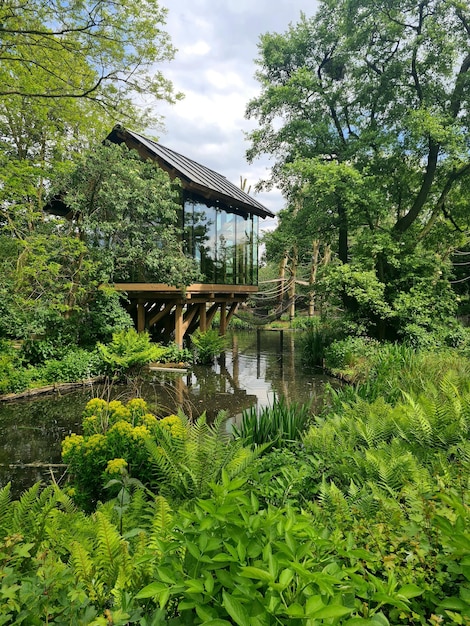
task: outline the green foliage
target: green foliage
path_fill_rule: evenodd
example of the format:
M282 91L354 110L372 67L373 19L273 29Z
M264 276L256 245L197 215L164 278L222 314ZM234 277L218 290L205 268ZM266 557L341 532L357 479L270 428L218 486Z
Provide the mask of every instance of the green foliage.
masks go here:
M195 351L195 358L198 363L203 364L211 364L216 356L218 356L225 350L225 337L219 335L218 331L214 329L210 329L202 333L199 329L191 335L191 341Z
M417 350L406 344L388 343L381 344L368 338L351 337L334 343L326 350L325 366L335 374L355 384L354 388L346 387L336 395L340 398L352 397L357 393L360 397L371 400L382 396L388 401L393 402L402 397L402 392L419 393L425 392L429 381L438 384L448 372L454 372L462 382L468 377L470 365L467 352L453 349Z
M268 450L248 468L248 480L250 487L263 504L279 507L291 506L299 509L303 508L312 500L319 490L317 463L315 459L307 454L303 445L299 445Z
M62 355L62 359L48 359L41 367L37 368L37 372L36 376L40 379L48 383L55 382L75 382L92 378L102 374L105 368L100 354L96 351L89 351L79 348L72 348Z
M133 328L130 328L113 333L112 341L108 345L98 343L98 349L104 362L108 364L110 372L117 376L121 376L127 372L133 372L140 371L142 367L152 361L158 360L159 356L164 353L164 348L150 342L150 337L148 333L139 333Z
M93 296L87 308L79 322L79 334L78 341L80 345L89 346L94 346L97 342L106 343L110 342L114 333L131 328L133 324L132 318L124 309L121 295L113 289L107 289L102 286Z
M193 354L190 349L184 348L180 348L175 342L166 346L162 346L163 351L156 360L160 363L174 363L178 364L183 363L185 364L193 362Z
M267 238L268 262L295 248L300 263L312 277L312 243L320 241L332 249L332 263L315 274L314 296L345 315L350 331L392 341L400 338L422 345L428 332L443 335L457 308L451 281L451 253L468 249L469 215L465 207L470 181L469 155L464 142L468 129L467 109L469 97L463 86L467 79L467 63L462 64L461 49L469 50L469 10L464 4L430 0L424 13L420 5L401 0L394 2L392 12L386 2L323 0L314 15L304 14L283 33L266 33L260 37L257 77L261 92L248 103L247 115L259 124L250 134L249 160L265 155L275 156L270 178L262 183L267 186L275 184L282 188L288 201L276 231ZM456 265L457 274L465 269Z
M13 347L12 343L7 340L0 340L0 394L20 392L27 388L34 376L34 372L30 369L24 368L18 351Z
M35 0L29 0L20 7L9 0L2 7L1 16L3 45L11 52L2 59L2 86L0 96L18 108L24 103L38 100L43 107L52 106L57 98L57 106L67 107L72 102L94 103L94 109L98 114L103 108L114 116L138 114L130 103L135 97L144 96L173 101L172 86L154 66L172 58L174 52L167 35L162 28L167 13L156 2L148 1L138 10L132 2L124 1L117 6L107 0L101 0L97 3L86 2L75 5L65 5L55 0L45 4ZM31 62L30 51L35 47L35 63ZM41 39L41 46L37 46L37 37Z
M226 415L220 412L213 423L209 424L204 413L193 422L182 414L178 416L170 416L159 422L161 426L155 439L147 439L146 443L150 458L157 471L157 480L150 481L151 486L173 502L179 503L208 495L211 483L220 482L223 471L227 476L234 477L246 469L263 449L253 452L242 446L242 442L231 440L225 429Z
M68 178L60 181L60 186L56 191L75 218L69 226L72 231L78 229L86 243L90 258L95 259L101 270L104 282L156 282L179 286L190 284L199 277L194 260L185 256L182 249L181 229L179 225L181 209L179 188L158 165L148 160L143 160L136 151L129 150L125 144L120 145L107 142L83 154Z
M283 395L279 398L274 398L272 406L261 408L253 407L243 412L240 427L234 426L233 431L236 438L241 440L244 445L257 446L263 444L271 444L277 447L287 446L300 440L303 432L307 429L312 419L312 413L309 405L294 402L288 403Z
M301 336L300 346L302 353L302 360L305 364L313 366L324 366L325 353L328 347L338 337L338 330L331 326L324 324L317 323L305 328L307 329Z
M107 402L101 399L96 398L89 401L83 413L83 435L72 434L66 437L62 443L62 458L68 466L73 497L77 504L87 510L93 509L98 501L107 499L105 487L115 474L120 475L122 467L127 467L130 475L145 484L149 482L152 471L145 444L147 438L156 436L159 422L153 414L149 413L146 403L138 398L131 400L125 406L119 401Z
M296 316L290 323L292 329L299 330L312 330L318 328L320 325L320 318L316 317Z

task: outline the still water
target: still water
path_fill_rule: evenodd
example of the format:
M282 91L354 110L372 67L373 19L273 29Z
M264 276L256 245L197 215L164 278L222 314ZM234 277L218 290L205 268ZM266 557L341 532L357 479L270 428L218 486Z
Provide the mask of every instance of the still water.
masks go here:
M231 423L239 423L244 410L253 407L261 408L271 405L275 397L283 396L290 402L311 402L318 407L322 401L324 385L329 379L317 371L304 367L301 362L299 348L295 349L301 339L301 334L293 331L252 331L227 335L227 352L211 367L196 367L185 373L151 372L149 379L138 390L157 414L166 416L181 407L187 415L195 417L206 411L210 420L221 410L227 411L229 429ZM38 480L50 481L52 472L59 483L65 473L61 466L60 443L65 436L73 432L80 433L82 410L89 399L96 396L126 401L135 395L136 390L120 385L110 388L96 387L77 392L44 396L35 399L0 403L0 430L2 441L0 449L0 487L11 481L15 496Z

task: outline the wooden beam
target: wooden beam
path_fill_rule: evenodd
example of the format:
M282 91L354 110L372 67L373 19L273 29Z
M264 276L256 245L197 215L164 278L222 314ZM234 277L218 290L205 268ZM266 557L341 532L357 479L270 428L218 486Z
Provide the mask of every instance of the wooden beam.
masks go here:
M172 303L166 304L163 309L162 309L152 317L150 318L148 322L149 328L155 324L168 314L174 305L173 301Z
M206 329L210 327L214 318L216 311L217 313L218 307L218 303L214 303L209 309L206 313Z
M230 307L230 309L227 315L227 327L232 317L236 311L238 307L238 302L233 302Z
M193 305L189 307L188 308L184 317L183 326L182 325L183 333L183 337L186 332L189 326L195 315L199 310L199 306L197 305Z

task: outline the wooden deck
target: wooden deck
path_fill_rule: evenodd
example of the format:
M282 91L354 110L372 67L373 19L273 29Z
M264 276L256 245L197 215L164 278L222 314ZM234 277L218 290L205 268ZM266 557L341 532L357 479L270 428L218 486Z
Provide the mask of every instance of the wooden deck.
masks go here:
M227 285L195 283L183 289L157 283L115 283L114 288L118 291L126 293L128 300L128 311L132 315L139 333L146 330L151 332L156 341L169 341L173 339L178 346L182 347L184 335L193 333L198 327L203 332L209 328L217 311L220 311L220 334L225 335L228 324L239 304L258 291L258 286L242 285Z

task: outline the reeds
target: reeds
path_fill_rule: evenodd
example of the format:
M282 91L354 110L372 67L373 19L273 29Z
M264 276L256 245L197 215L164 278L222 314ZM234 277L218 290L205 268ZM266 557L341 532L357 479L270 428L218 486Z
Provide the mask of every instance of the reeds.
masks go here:
M312 422L312 415L310 405L294 402L289 403L282 395L279 399L275 397L272 406L260 409L253 407L243 412L241 426L232 428L234 436L241 439L244 445L249 445L253 446L270 443L277 447L287 446L292 443L300 441L302 434Z

